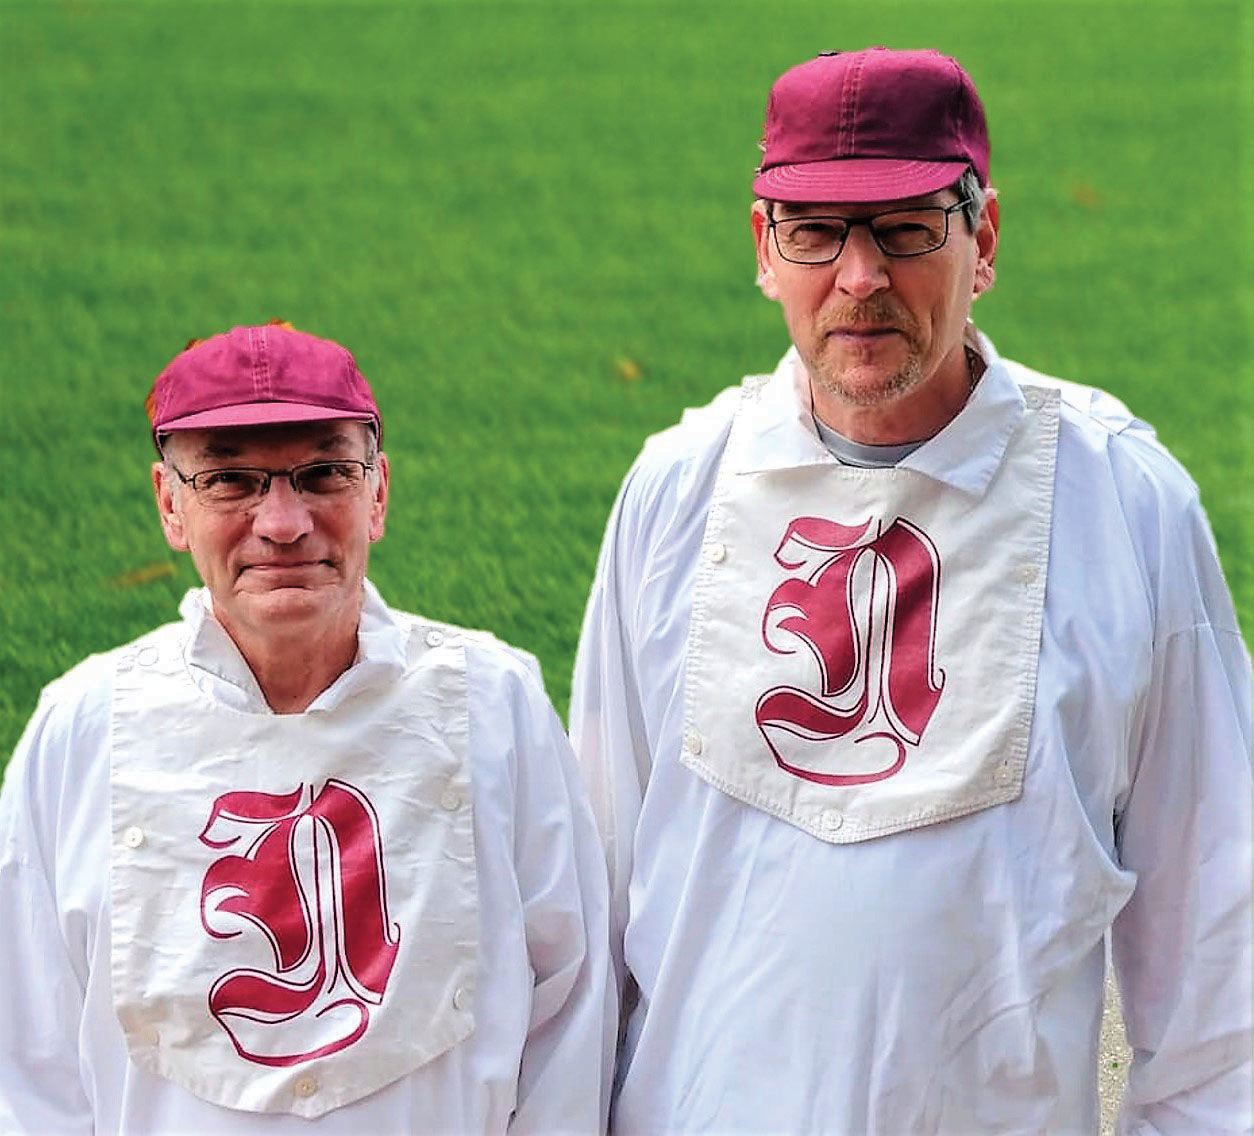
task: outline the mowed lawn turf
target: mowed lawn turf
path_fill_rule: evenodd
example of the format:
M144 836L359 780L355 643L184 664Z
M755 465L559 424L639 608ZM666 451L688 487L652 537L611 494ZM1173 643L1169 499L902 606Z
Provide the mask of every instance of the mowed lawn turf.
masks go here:
M1113 390L1152 423L1200 483L1248 636L1254 628L1252 405L1249 336L1249 106L1240 53L1251 29L1242 3L760 3L417 2L374 3L104 2L0 2L0 430L4 448L0 577L0 763L10 752L43 684L79 660L170 619L195 573L163 544L151 502L142 400L153 376L187 339L278 315L353 348L383 407L394 482L388 534L374 552L371 576L394 605L494 631L540 656L554 700L564 709L581 612L612 494L644 437L748 372L771 369L787 342L779 310L756 293L747 215L765 94L775 74L819 50L867 45L938 46L964 61L986 100L1004 225L997 287L976 312L1002 352L1041 369Z

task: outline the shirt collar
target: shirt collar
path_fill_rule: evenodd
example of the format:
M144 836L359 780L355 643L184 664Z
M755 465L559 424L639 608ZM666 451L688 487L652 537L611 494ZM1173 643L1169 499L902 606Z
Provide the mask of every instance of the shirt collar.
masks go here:
M184 658L195 682L204 694L241 711L271 713L256 679L233 640L213 614L211 597L207 588L189 589L178 607L187 631ZM371 582L365 581L363 606L358 629L357 660L309 705L308 712L331 710L352 693L399 678L405 670L408 629L387 606Z
M966 405L948 425L893 468L911 470L972 495L983 495L1002 461L1007 446L1026 410L1021 390L988 338L978 333L976 344L987 365L984 373ZM808 375L795 347L790 347L773 374L747 389L747 397L754 400L748 430L734 466L736 473L752 473L814 465L840 465L820 439L814 425Z

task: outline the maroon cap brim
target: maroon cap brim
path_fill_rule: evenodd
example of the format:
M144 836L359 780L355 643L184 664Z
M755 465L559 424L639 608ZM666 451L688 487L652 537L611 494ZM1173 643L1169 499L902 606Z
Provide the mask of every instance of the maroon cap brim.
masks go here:
M338 420L353 420L373 423L377 434L379 423L374 416L343 409L271 400L211 409L155 425L154 434L186 430L222 428Z
M956 183L968 167L968 163L960 161L951 162L917 161L888 158L848 158L775 166L758 174L753 183L753 191L758 198L791 203L835 203L848 204L882 202L928 195Z

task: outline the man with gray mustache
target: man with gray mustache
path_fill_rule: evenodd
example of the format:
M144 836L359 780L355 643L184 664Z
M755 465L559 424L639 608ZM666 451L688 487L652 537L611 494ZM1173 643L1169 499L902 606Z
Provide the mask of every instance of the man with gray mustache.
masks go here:
M626 479L609 521L577 658L570 722L609 858L618 973L625 1010L611 1125L618 1132L921 1134L1094 1133L1097 1129L1096 1067L1108 935L1134 1055L1119 1131L1139 1134L1245 1133L1250 1125L1250 665L1195 486L1146 425L1110 394L1040 374L1002 357L970 321L973 301L993 285L1000 218L984 112L969 75L939 52L877 49L824 54L784 73L772 88L751 216L761 291L781 305L792 344L773 374L752 376L648 442Z

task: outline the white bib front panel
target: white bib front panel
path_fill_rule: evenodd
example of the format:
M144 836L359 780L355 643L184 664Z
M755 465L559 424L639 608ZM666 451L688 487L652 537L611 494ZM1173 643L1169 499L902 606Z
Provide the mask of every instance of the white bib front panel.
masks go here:
M451 635L432 646L411 630L406 671L393 681L365 685L329 709L290 715L239 712L209 699L194 684L173 629L160 629L124 650L116 668L111 740L111 919L114 1004L134 1062L215 1104L236 1109L316 1116L369 1095L432 1060L472 1033L478 930L464 651Z
M1015 799L1021 792L1033 708L1048 555L1058 423L1058 391L1042 387L1025 388L1025 410L990 485L978 497L906 468L859 469L828 461L780 469L753 469L747 445L756 402L767 391L765 378L747 380L717 477L695 585L687 654L684 763L719 790L833 843L853 842L927 825Z

